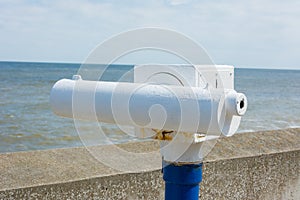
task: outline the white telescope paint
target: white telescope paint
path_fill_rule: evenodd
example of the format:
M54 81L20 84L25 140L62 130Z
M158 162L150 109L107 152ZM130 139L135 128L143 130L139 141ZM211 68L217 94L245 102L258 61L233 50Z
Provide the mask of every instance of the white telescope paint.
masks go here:
M242 110L246 107L240 108L238 101L242 98L246 99L244 95L228 89L225 93L219 92L212 93L206 89L195 87L186 87L170 85L154 85L135 83L88 81L82 80L77 77L76 80L63 79L59 81L53 86L50 97L51 106L55 114L65 117L94 121L99 121L107 123L116 123L122 125L127 125L148 128L170 130L175 130L179 132L194 132L207 133L209 125L215 128L210 130L216 133L222 132L225 135L230 135L238 127L230 121L221 120L221 113L225 111L225 115L230 117L243 115Z
M224 106L223 101L219 101L220 107L226 106L226 110L231 113L225 115L219 116L220 124L212 123L211 124L209 132L205 132L203 133L210 133L204 138L195 137L195 142L199 141L200 142L215 137L209 137L209 134L214 135L218 134L216 130L221 126L222 133L226 136L230 136L234 134L238 128L241 118L239 115L243 115L247 108L247 100L244 94L235 95L234 86L234 67L227 65L184 65L180 64L176 65L168 65L149 64L145 65L137 65L134 69L134 82L139 83L146 83L168 85L179 85L187 87L195 87L208 90L212 93L218 93L224 97L226 93L226 101ZM151 130L145 131L144 128L142 132L146 132L151 136ZM137 134L141 132L138 128L136 131ZM238 107L242 101L243 107ZM239 110L240 114L236 114Z
M219 108L223 108L220 115L218 116L218 120L212 120L208 131L203 134L195 133L197 132L185 133L177 132L171 141L162 140L161 144L161 153L165 161L184 163L197 162L202 161L204 157L208 154L216 142L215 139L220 137L220 130L222 130L223 135L230 136L234 134L238 128L241 118L239 115L243 115L247 108L247 98L242 94L236 95L236 92L229 92L234 89L234 67L227 65L173 65L175 64L169 65L148 64L146 65L137 65L134 69L134 82L139 83L147 83L169 85L179 85L187 87L196 87L210 90L216 92L227 93L225 102L220 99ZM155 134L155 130L136 127L135 132L137 136L150 136ZM216 125L216 121L220 122Z
M181 163L194 163L201 162L205 156L212 148L216 142L215 138L219 138L222 133L225 136L230 136L234 134L238 128L241 118L245 114L247 107L247 99L243 93L237 93L234 89L234 67L225 65L223 66L161 65L145 65L134 67L134 83L90 81L82 80L79 75L73 76L73 80L65 79L60 80L53 86L50 97L50 104L55 114L66 117L77 119L110 123L115 123L122 127L123 125L135 127L135 135L141 137L157 136L157 131L162 130L175 131L170 134L172 140L170 141L163 139L161 142L161 153L165 161Z

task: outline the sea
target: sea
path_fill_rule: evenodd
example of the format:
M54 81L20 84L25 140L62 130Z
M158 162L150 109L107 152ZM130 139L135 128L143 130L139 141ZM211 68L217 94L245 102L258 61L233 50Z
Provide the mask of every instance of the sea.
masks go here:
M52 87L57 80L64 78L72 78L72 75L76 74L81 64L22 62L0 62L0 153L9 152L36 150L82 146L83 144L78 134L72 119L64 118L54 115L51 110L49 102L49 96ZM241 122L238 133L280 129L300 127L300 70L249 69L235 68L235 90L245 93L248 99L248 109ZM110 65L100 80L111 81L117 81L126 74L122 81L132 82L134 76L130 75L133 65ZM113 124L102 124L103 128L109 140L98 141L97 144L122 143L139 139L125 133Z

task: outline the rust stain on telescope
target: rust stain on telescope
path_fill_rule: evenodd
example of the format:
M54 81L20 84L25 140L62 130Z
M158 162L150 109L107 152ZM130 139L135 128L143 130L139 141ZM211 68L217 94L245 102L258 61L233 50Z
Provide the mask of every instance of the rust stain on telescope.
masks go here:
M155 129L151 129L156 133L155 136L152 138L158 140L171 141L173 139L174 135L175 132L176 134L176 131L168 130L163 130ZM199 139L205 137L205 134L199 134L198 132L198 134L186 132L181 132L179 133L185 136L185 138L193 138L194 136L194 135Z
M173 138L170 134L174 132L175 131L165 130L152 129L155 133L156 131L156 136L155 134L154 139L163 140L169 140L169 141L173 139Z

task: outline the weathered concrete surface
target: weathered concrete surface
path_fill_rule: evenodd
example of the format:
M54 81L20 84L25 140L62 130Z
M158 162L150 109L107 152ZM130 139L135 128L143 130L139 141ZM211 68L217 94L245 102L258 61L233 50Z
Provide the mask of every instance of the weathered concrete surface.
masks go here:
M69 148L65 149L58 149L38 151L11 153L0 154L0 173L1 177L0 182L0 191L5 190L43 185L53 184L65 182L69 182L92 178L121 174L123 173L111 168L110 168L97 160L91 155L87 149L83 148ZM161 169L161 159L158 151L159 147L159 143L149 142L140 142L138 143L133 143L118 145L122 148L132 152L141 152L142 150L149 151L157 151L156 160L149 161L145 160L141 163L132 163L133 168L137 166L135 170L131 173L136 173L144 171L151 171ZM95 147L105 154L111 156L110 146L104 146L102 147Z
M152 152L157 155L154 159L144 161L140 163L132 163L134 169L129 173L124 173L108 167L94 159L85 148L58 149L43 151L24 152L0 154L0 199L130 199L163 199L164 188L160 168L161 159L158 150L158 142L141 142L119 145L123 150L134 152ZM203 179L201 186L201 199L300 199L300 129L289 129L285 130L239 134L229 138L220 139L213 150L204 160ZM110 146L100 147L100 152L110 154Z
M201 193L204 196L200 199L254 199L284 199L282 200L292 199L299 200L300 196L299 190L300 186L299 167L300 151L291 151L282 153L265 155L254 157L249 157L234 159L217 161L217 162L206 163L204 166L203 180L201 184Z

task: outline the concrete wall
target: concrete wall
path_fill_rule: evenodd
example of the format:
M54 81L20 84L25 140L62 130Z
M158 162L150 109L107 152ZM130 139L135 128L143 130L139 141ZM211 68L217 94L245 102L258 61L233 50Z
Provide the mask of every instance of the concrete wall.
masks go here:
M158 151L159 145L155 142L148 142L133 143L118 145L122 148L134 152L152 151L157 155L155 159L147 160L141 163L132 163L134 169L128 174L108 167L98 161L84 148L54 149L56 150L24 152L0 154L0 199L164 199L164 185L160 168L161 159ZM229 138L219 139L215 147L205 159L203 171L203 180L201 184L200 199L296 199L300 199L300 129L289 129L285 130L239 134ZM98 147L105 154L110 154L110 146Z

